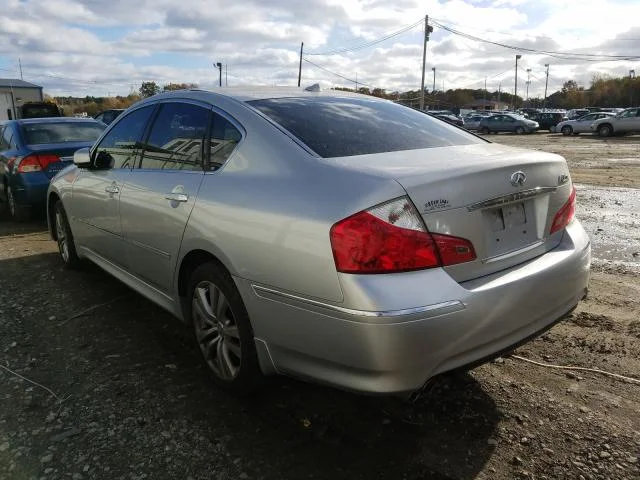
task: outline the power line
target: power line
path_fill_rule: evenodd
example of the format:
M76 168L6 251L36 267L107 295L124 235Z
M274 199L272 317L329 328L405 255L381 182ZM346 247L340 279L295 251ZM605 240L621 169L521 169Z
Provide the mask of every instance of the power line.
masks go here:
M373 40L357 45L353 47L343 47L328 51L324 52L306 53L306 55L311 56L323 56L344 53L352 51L360 50L383 42L397 36L410 30L421 24L423 20L421 20L413 24L406 26L401 29Z
M540 50L506 44L489 40L472 35L452 28L439 22L434 20L434 24L438 26L444 30L456 35L479 42L486 43L508 49L519 51L546 55L561 59L572 60L593 61L632 60L640 59L640 56L634 56L598 54L589 54Z
M334 72L311 61L303 57L303 61L304 61L314 66L319 69L338 77L355 84L356 80L347 77L336 72ZM358 80L357 83L364 86L375 88L374 86Z

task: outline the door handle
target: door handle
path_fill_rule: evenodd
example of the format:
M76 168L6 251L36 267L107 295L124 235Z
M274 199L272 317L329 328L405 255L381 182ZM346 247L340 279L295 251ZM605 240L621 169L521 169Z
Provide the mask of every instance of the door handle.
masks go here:
M165 195L165 199L174 202L187 202L189 198L189 195L184 193L169 193Z
M114 185L110 185L106 187L105 188L105 192L109 193L110 194L116 194L120 192L120 190L118 186Z

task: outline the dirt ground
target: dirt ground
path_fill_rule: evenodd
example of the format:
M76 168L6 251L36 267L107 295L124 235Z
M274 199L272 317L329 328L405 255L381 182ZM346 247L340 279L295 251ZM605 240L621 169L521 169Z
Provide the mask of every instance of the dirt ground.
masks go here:
M186 326L95 267L78 272L63 270L43 221L20 225L1 219L0 224L0 479L183 479L508 479L582 479L637 480L640 476L640 385L589 372L543 368L511 357L500 359L471 371L442 377L430 392L412 404L397 399L361 396L283 378L274 380L259 396L240 400L219 392L209 383ZM538 339L518 349L516 354L539 362L595 368L640 378L640 274L626 264L606 262L606 250L601 251L602 261L595 261L589 295L571 316ZM591 174L600 186L608 182L597 172L610 172L609 185L619 185L617 177L639 178L637 162L607 170L605 158L638 158L640 140L616 139L609 143L591 139L538 136L491 136L495 140L560 152L570 159L574 179L587 184ZM572 143L592 153L573 153ZM626 188L619 200L636 193ZM50 392L21 378L16 373L47 388Z

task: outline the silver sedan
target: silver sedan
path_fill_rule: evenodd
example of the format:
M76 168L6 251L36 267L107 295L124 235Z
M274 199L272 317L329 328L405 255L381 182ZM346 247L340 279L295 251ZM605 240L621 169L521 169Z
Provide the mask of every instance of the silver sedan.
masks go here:
M594 121L603 118L612 117L616 114L608 112L594 112L572 120L567 120L559 123L554 129L554 133L561 133L566 136L574 134L576 135L582 133L593 133L590 128L590 126Z
M71 268L88 259L193 327L195 341L216 385L241 394L260 386L267 375L281 373L362 392L413 393L438 374L482 362L537 335L567 315L585 295L589 278L590 242L575 215L576 196L565 160L557 155L496 145L418 111L383 100L344 92L287 88L173 92L152 97L133 106L112 123L92 148L76 152L73 164L54 177L48 192L48 214L51 236L57 241L63 264Z

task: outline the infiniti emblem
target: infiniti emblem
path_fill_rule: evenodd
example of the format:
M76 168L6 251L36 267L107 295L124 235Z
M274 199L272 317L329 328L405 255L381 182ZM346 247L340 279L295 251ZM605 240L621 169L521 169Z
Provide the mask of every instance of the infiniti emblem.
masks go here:
M511 175L510 182L514 187L523 186L526 180L526 176L524 172L520 171L516 171Z

